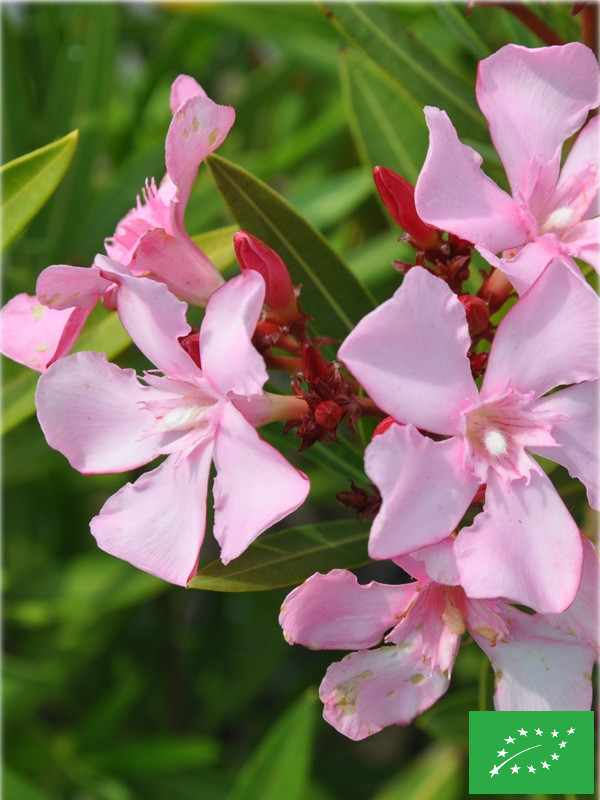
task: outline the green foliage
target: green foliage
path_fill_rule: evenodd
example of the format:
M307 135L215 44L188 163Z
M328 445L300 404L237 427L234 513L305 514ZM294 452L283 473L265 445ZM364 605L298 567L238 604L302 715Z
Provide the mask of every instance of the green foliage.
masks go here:
M59 140L18 158L4 165L0 170L0 177L2 188L2 250L20 232L43 205L56 188L72 160L80 133L76 130Z

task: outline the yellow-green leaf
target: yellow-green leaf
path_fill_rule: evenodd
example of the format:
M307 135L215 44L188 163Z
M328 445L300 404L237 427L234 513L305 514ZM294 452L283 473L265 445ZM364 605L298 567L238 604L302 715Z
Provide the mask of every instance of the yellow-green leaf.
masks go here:
M19 233L42 206L58 185L72 159L78 140L78 131L76 130L59 140L18 158L4 165L0 170L0 176L2 184L2 228L1 243L2 249Z
M221 272L234 264L236 259L233 244L233 237L239 229L237 225L230 225L199 234L192 237L193 242L201 249L217 268Z

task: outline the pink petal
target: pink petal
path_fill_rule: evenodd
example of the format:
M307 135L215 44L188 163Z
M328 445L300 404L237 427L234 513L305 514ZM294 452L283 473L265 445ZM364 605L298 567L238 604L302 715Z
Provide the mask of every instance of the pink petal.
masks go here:
M364 650L349 654L341 661L333 664L329 667L320 687L320 697L324 704L323 717L336 729L353 740L361 740L392 724L406 725L440 698L449 687L449 679L438 670L432 674L424 668L421 656L422 639L416 634L412 639L400 645L382 647L376 650Z
M472 632L473 637L488 656L496 673L495 708L499 711L590 710L592 701L592 689L591 674L594 663L594 653L591 647L569 635L552 629L544 620L542 615L530 616L509 607L510 641L498 641L493 644L485 637Z
M371 647L380 643L384 635L395 623L398 616L405 612L415 597L415 584L393 586L372 582L366 585L360 585L352 572L337 569L325 575L317 573L291 592L283 602L279 619L286 639L290 644L301 644L312 649L357 650Z
M265 285L261 276L253 271L248 271L233 278L211 296L200 331L200 353L203 373L223 396L232 393L241 395L262 394L262 388L268 377L264 361L251 342L263 305Z
M178 339L188 334L190 329L185 317L187 308L186 304L176 299L164 284L145 277L135 277L119 263L99 254L95 259L104 276L118 284L117 299L117 308L122 324L136 345L153 364L167 374L173 376L199 373L193 361L180 345Z
M296 469L274 448L262 440L256 431L230 402L223 407L214 445L214 458L217 474L213 486L215 514L214 535L221 546L221 560L225 564L240 555L262 532L294 511L304 502L310 487L308 479L303 473Z
M574 42L565 45L532 49L510 43L480 63L476 91L479 105L489 124L492 139L506 170L513 193L517 194L524 184L530 163L535 159L542 165L554 160L564 141L582 126L589 110L598 104L598 65L592 51L580 43Z
M477 391L466 354L471 342L469 335L464 308L447 284L421 267L408 272L394 296L362 319L340 347L338 355L378 405L398 422L406 422L435 433L447 434L458 432L457 412L476 401Z
M540 615L549 625L570 635L578 637L600 651L600 628L599 624L600 609L598 603L598 588L600 584L600 565L599 556L595 546L588 538L582 535L583 551L583 566L581 582L574 602L563 613Z
M556 392L536 403L535 410L542 414L549 412L557 415L557 419L552 428L552 436L560 447L530 447L531 452L557 462L566 468L571 476L582 481L587 489L589 503L594 509L599 509L599 495L598 491L599 471L598 456L600 445L598 440L599 422L599 408L598 381L578 384ZM560 415L567 415L561 420Z
M177 187L177 205L175 209L174 230L183 233L183 216L200 163L224 141L235 119L235 112L233 108L216 104L204 94L195 94L187 97L182 104L177 107L166 137L166 164L168 174ZM185 88L184 94L189 91L189 83ZM179 99L179 90L175 91Z
M577 217L587 219L597 216L599 212L598 203L598 175L600 120L599 116L593 116L581 130L572 146L562 167L556 187L555 198L560 200L559 206L567 205L576 209Z
M144 234L140 239L133 258L129 266L131 270L156 279L166 284L170 291L184 301L197 305L206 305L209 296L225 282L223 278L207 256L188 239L176 239L160 229L154 229Z
M365 469L369 477L379 488L384 501L372 525L369 543L369 555L376 559L394 558L445 539L453 531L465 512L479 485L477 478L462 469L464 443L458 438L437 442L422 435L412 426L394 425L369 443L365 455Z
M478 246L482 246L495 253L523 244L536 233L535 225L524 210L505 192L483 173L480 167L482 159L473 149L461 143L446 113L434 107L425 107L425 113L430 132L429 150L415 188L416 207L420 217L430 224L453 233Z
M39 275L36 286L36 293L41 303L55 309L63 309L75 307L86 309L95 305L98 301L111 286L111 282L103 277L97 268L77 267L66 265L55 265L47 268Z
M568 255L568 246L558 240L554 234L547 234L515 250L505 251L500 258L484 248L478 246L477 250L488 262L502 270L509 279L518 294L522 296L533 284L553 259L559 256ZM573 263L573 272L580 272L579 268ZM564 258L565 264L568 259Z
M40 304L37 298L22 293L9 300L0 312L1 338L0 352L14 361L42 373L52 363L69 352L79 335L92 308L84 309L73 308L62 310L55 310Z
M455 538L447 537L438 543L416 550L407 555L400 558L395 558L394 562L400 566L412 576L422 581L432 581L449 586L454 586L460 584L460 577L454 553L454 546Z
M600 218L596 218L583 221L576 225L563 236L563 246L573 257L581 259L592 266L598 272L600 272Z
M100 353L82 352L60 359L41 376L36 393L36 404L39 422L50 446L64 454L75 469L87 474L121 472L146 464L160 453L159 441L153 436L145 436L155 423L155 417L143 408L142 403L164 395L140 384L133 370L123 370L106 360L106 356Z
M206 93L196 80L190 76L181 73L174 81L171 88L170 103L171 113L175 114L178 108L187 100L191 97L196 96L206 97Z
M597 379L598 375L599 301L594 291L560 259L555 259L534 284L511 309L499 325L493 343L481 391L482 400L504 390L509 386L523 393L534 391L536 398L557 386Z
M98 515L91 520L90 528L100 548L159 578L184 587L196 570L205 529L207 483L211 460L212 440L206 439L183 458L172 454L157 468L143 475L132 484L128 483L106 502Z
M454 547L462 585L467 595L472 598L505 598L512 602L521 603L541 612L550 613L563 611L574 599L581 577L582 547L578 528L547 476L538 468L532 470L529 483L522 479L507 483L499 480L492 469L489 473L484 511L476 517L473 525L460 531Z

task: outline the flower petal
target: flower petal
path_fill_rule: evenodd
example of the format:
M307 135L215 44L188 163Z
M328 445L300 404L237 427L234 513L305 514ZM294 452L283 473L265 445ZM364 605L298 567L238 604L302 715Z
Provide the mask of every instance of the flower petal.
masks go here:
M224 284L224 279L207 256L188 239L176 239L163 230L155 229L146 233L141 238L129 268L165 283L171 292L186 302L197 305L205 305L213 292Z
M553 629L544 621L543 615L529 615L507 606L507 620L510 625L510 641L497 640L493 644L486 638L472 631L473 638L488 656L496 673L495 706L498 711L590 710L592 701L592 689L591 674L594 663L594 653L593 648L569 635Z
M361 740L392 724L408 725L413 719L438 700L446 692L450 680L438 670L431 673L422 665L422 638L416 634L400 645L387 646L374 650L363 650L352 653L329 667L320 687L319 695L324 705L323 716L334 728L353 740Z
M128 483L106 502L98 515L91 520L90 528L101 549L132 564L136 567L172 583L185 586L196 570L205 529L206 497L212 450L212 440L207 438L184 457L170 456L157 468L143 475L132 484Z
M369 555L376 559L394 558L442 540L449 536L464 514L479 485L478 478L462 469L464 443L458 438L437 442L422 435L412 426L393 425L369 443L365 455L365 470L370 479L376 484L382 495L382 505L372 525L369 541Z
M425 222L455 234L478 246L482 246L495 253L523 244L536 233L535 225L526 212L505 192L483 173L480 167L482 160L479 154L459 141L457 134L446 113L434 107L426 107L425 112L430 134L429 149L415 188L415 198L418 214Z
M268 377L267 371L262 357L254 347L251 340L263 306L265 287L264 280L257 272L248 271L233 278L211 296L200 331L200 355L203 373L221 394L234 393L240 395L262 394L262 388Z
M479 105L488 122L492 139L504 165L514 196L526 182L526 174L533 159L543 165L555 159L564 141L582 126L589 110L598 104L599 95L597 62L592 51L581 43L573 42L564 45L531 49L510 43L479 63L476 92Z
M399 615L405 612L415 597L415 584L389 585L374 582L364 585L359 584L353 572L336 569L325 575L316 573L289 594L283 602L279 619L286 639L290 644L301 644L312 649L357 650L372 647L380 643L384 635L396 622Z
M296 469L274 448L262 440L256 431L230 402L223 406L214 446L214 458L217 474L213 486L215 514L214 535L221 546L221 560L225 564L238 556L265 530L298 508L305 500L310 487L308 479L303 473Z
M186 320L186 304L178 300L163 283L144 277L136 277L120 264L102 255L97 255L96 262L104 276L118 284L117 299L117 310L122 323L136 345L152 363L166 374L174 377L198 372L196 365L177 340L188 334L191 329Z
M63 309L77 307L84 309L94 306L103 295L111 287L111 281L103 277L97 268L77 267L66 265L56 265L45 268L38 278L36 286L36 295L44 305L56 309Z
M171 113L175 114L179 107L187 100L195 95L199 96L206 97L206 93L197 81L190 76L181 73L174 81L171 88L170 103Z
M585 281L571 270L569 264L560 259L554 259L534 284L509 311L497 328L481 390L482 400L505 390L509 386L525 394L533 390L537 398L556 386L598 379L599 301L595 293Z
M560 447L528 447L530 451L560 464L568 470L571 477L579 479L586 486L590 505L598 511L600 503L598 488L599 476L598 454L599 450L599 404L598 381L586 382L563 389L535 403L535 411L544 414L549 412L557 415L557 419L552 428L552 436ZM567 416L561 420L561 415Z
M159 442L155 436L145 436L155 423L155 417L143 408L142 403L163 396L160 392L140 384L133 369L124 370L107 361L104 353L80 352L59 360L41 376L36 393L36 404L39 422L50 446L64 454L74 468L86 474L122 472L146 464L160 453Z
M57 310L41 305L37 297L22 293L9 300L0 313L1 335L0 352L14 361L42 373L52 363L69 352L79 335L93 307L85 309L75 308Z
M582 558L581 537L576 524L547 476L538 468L532 470L529 483L522 479L508 483L500 481L492 469L489 473L484 511L476 517L473 525L460 531L454 547L462 585L467 595L473 598L505 598L512 602L522 603L540 612L553 613L563 611L573 601L581 578Z
M457 412L476 401L477 391L466 355L471 343L464 308L445 282L418 266L409 271L394 296L362 319L340 347L338 355L378 405L397 421L414 425L435 433L448 434L457 432Z

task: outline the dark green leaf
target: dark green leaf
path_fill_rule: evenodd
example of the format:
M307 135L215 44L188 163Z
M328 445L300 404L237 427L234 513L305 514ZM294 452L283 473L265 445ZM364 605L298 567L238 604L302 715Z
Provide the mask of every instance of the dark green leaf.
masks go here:
M370 294L347 267L319 232L302 217L276 192L245 170L222 157L211 155L206 161L219 190L240 227L261 239L282 257L289 269L294 283L303 285L301 299L304 310L314 318L314 330L323 335L343 339L363 316L373 309L374 301Z
M373 796L370 800L461 800L465 795L465 788L462 776L464 772L464 763L461 750L448 744L434 743L398 775L380 792Z
M369 532L369 524L352 519L334 521L288 529L258 539L238 558L226 566L217 560L200 569L188 584L189 588L228 592L260 591L299 584L316 571L326 572L334 568L353 568L368 562L366 545Z

